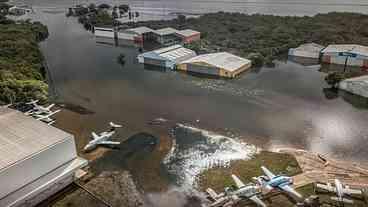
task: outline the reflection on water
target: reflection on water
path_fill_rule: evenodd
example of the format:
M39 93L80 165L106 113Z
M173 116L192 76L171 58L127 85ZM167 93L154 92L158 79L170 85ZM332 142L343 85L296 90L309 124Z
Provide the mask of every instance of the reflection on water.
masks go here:
M227 137L204 130L182 124L178 124L174 131L175 141L171 151L164 160L164 163L170 174L175 176L176 182L177 184L185 189L190 190L197 186L195 180L198 175L205 170L217 167L229 167L231 160L250 159L256 152L256 146L246 144Z

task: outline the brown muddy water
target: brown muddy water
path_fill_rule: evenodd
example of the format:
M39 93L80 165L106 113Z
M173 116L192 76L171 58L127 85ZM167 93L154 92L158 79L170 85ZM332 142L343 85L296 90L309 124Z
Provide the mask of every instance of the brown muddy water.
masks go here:
M50 86L50 94L55 102L64 103L70 108L57 115L57 126L75 135L79 151L89 141L91 131L99 132L107 128L108 122L113 121L125 126L117 132L117 139L122 141L120 149L110 150L101 148L88 154L80 152L81 156L91 159L91 168L94 173L109 170L127 169L131 172L139 187L155 206L165 206L162 202L175 198L175 206L184 206L188 202L180 195L174 196L182 184L183 178L200 172L201 163L191 162L196 159L203 159L196 154L210 153L209 163L228 162L228 160L217 156L216 152L252 153L252 146L268 149L279 147L297 147L339 158L357 161L366 162L368 155L368 110L367 100L348 94L329 90L323 79L326 74L319 71L320 66L307 66L287 61L278 61L275 68L262 68L254 69L233 80L201 78L178 72L147 70L141 65L137 64L136 57L139 53L136 47L116 47L109 45L96 43L92 34L84 30L75 18L66 18L62 8L55 12L49 12L50 8L38 7L34 18L48 25L50 37L40 45L49 66ZM162 126L153 125L148 122L160 117L170 120ZM126 64L122 67L116 61L120 52L126 55ZM233 144L232 136L248 144L240 148L236 148L240 142ZM175 128L177 123L186 123L184 128L193 127L192 131ZM228 137L224 138L199 129L218 132ZM173 150L173 140L179 145ZM186 171L189 167L191 171L183 174L179 172ZM166 158L170 158L170 162L164 162ZM167 206L173 206L171 200Z

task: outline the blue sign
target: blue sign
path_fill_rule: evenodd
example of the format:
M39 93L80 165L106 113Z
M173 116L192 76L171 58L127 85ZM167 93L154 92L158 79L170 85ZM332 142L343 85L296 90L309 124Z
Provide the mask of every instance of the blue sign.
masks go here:
M357 54L348 52L339 52L339 56L352 57L354 58L357 57Z

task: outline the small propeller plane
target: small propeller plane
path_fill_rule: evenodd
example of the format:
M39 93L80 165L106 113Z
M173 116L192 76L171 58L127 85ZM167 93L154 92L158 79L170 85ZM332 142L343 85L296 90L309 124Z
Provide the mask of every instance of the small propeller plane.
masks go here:
M269 190L275 189L276 188L280 190L295 196L298 198L303 198L303 196L299 193L292 187L290 186L293 184L293 180L291 177L280 175L276 175L266 168L267 167L262 166L261 168L266 176L261 176L257 178L255 178L261 185L262 186Z
M45 115L37 114L36 114L31 115L37 120L43 121L44 122L48 124L49 125L53 125L51 124L56 123L54 122L56 121L51 118L50 117L55 114L61 111L62 110L56 110L56 111L49 113Z
M331 197L331 199L338 202L343 203L353 204L353 200L352 200L345 198L348 195L361 195L362 193L362 191L361 190L351 189L349 186L345 185L345 186L337 179L335 179L334 182L335 182L335 186L332 186L331 183L327 183L327 185L321 184L317 184L316 187L327 191L336 193L337 197Z
M252 201L259 206L264 207L266 207L266 204L256 196L261 193L261 187L253 184L249 184L245 185L236 175L231 175L231 176L235 183L238 189L230 193L232 194L243 199L245 198L250 200Z
M51 108L55 106L55 104L52 104L46 107L41 106L37 104L40 101L38 100L32 100L32 101L25 104L29 105L33 105L33 109L30 110L24 113L27 115L33 115L48 114L52 113Z
M206 191L209 196L209 197L213 202L208 206L211 207L231 207L236 204L240 201L240 198L235 196L228 195L225 193L219 193L221 194L216 193L213 189L209 188Z
M112 122L110 122L110 128L108 131L102 132L99 135L94 132L92 132L92 140L84 147L84 151L90 151L96 148L97 148L98 145L119 145L120 143L121 142L107 141L115 134L115 130L116 128L120 128L123 126L115 124Z

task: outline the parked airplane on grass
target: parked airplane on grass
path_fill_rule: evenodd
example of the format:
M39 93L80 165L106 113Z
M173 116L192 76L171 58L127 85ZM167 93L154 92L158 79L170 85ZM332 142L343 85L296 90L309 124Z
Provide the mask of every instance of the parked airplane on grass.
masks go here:
M295 196L299 198L302 198L302 195L300 194L291 187L291 186L293 183L293 181L291 177L280 175L275 175L269 170L266 167L262 166L261 168L266 176L261 176L255 179L264 187L269 190L271 190L275 188L277 188L283 191Z
M111 122L109 123L111 127L110 128L108 131L102 132L98 135L94 132L92 132L92 140L84 147L84 151L90 151L96 148L97 148L98 145L119 145L120 143L121 142L108 141L115 133L115 129L123 126L115 124Z
M354 201L346 198L345 199L346 195L361 195L362 193L362 191L360 190L350 189L350 187L346 185L344 187L343 184L337 179L335 179L334 182L335 182L335 186L332 186L331 183L327 183L327 185L321 184L317 184L316 187L327 191L336 193L337 197L331 197L331 199L341 203L345 203L352 204L353 202Z
M235 175L231 175L238 189L235 191L231 192L231 194L236 195L236 196L244 199L245 198L250 200L257 204L259 206L266 207L266 204L256 196L261 193L261 187L251 184L246 185Z
M40 100L36 100L26 103L28 105L33 105L33 109L30 110L24 113L27 115L32 115L37 114L35 115L44 114L48 114L52 113L51 108L56 105L54 104L52 104L47 107L44 107L37 104L39 101Z

